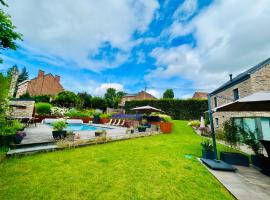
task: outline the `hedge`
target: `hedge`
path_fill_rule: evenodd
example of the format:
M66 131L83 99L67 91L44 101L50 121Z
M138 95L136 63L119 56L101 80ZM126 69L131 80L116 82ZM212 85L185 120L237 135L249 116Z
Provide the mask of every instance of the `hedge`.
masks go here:
M125 102L125 109L126 113L135 113L131 109L136 107L149 105L162 110L167 114L171 116L174 119L187 120L200 119L200 116L204 115L204 112L208 110L208 105L207 100L190 99L186 100L178 99L161 99L159 100L139 100L129 101Z

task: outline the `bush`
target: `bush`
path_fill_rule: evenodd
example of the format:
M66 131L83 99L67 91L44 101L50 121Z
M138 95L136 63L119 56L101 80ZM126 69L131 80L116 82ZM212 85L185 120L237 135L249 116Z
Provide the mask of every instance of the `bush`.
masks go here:
M129 101L125 103L125 107L126 113L136 113L130 109L137 107L147 105L152 106L158 108L164 111L170 116L174 119L189 120L195 119L199 119L204 113L208 108L207 100L198 100L190 99L186 100L176 99L162 99L158 100L141 100Z
M238 145L239 140L240 142L239 133L238 135L239 131L239 130L237 126L233 121L234 120L229 120L225 122L224 123L224 139L226 143L230 145L231 148L236 148Z
M7 120L9 121L1 122L0 131L0 135L12 135L16 133L18 131L24 128L24 124L21 123L17 120Z
M49 115L51 112L52 105L49 103L45 103L42 102L38 103L35 105L36 113L39 115Z
M38 96L33 96L34 99L36 103L41 102L45 102L49 103L50 101L51 96L49 95L36 95Z
M200 121L198 120L195 120L188 122L188 125L194 127L199 127L200 125Z
M68 108L73 107L75 107L78 101L78 98L76 94L70 91L63 91L59 93L58 93L55 98L54 101L55 104L59 106Z
M111 115L104 113L100 115L100 118L110 118L111 116Z
M210 140L206 140L202 142L201 145L204 150L209 151L213 151L213 145L211 141Z
M222 140L226 140L225 139L224 131L220 128L218 130L217 128L215 132L216 136L216 139Z
M61 120L62 121L57 121L52 124L54 132L55 131L62 131L65 127L66 129L67 125L65 121Z
M154 113L150 116L156 116L160 118L165 122L172 122L172 118L168 115L158 113Z
M52 107L50 111L51 115L54 116L64 116L65 114L68 110L65 108L56 107Z
M73 108L74 109L70 109L70 110L66 112L65 116L72 117L89 117L90 115L86 112L80 111Z

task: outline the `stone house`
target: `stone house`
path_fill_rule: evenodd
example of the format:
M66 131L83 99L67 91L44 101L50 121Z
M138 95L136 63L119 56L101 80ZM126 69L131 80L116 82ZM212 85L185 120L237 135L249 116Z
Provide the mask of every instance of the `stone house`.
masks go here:
M24 81L18 85L18 89L16 95L17 98L26 93L27 92L31 95L29 96L44 95L55 95L60 92L63 91L63 88L60 82L60 76L57 75L53 76L50 72L49 74L45 74L44 71L40 70L39 69L38 75L36 78L29 80Z
M262 62L242 73L233 78L230 73L230 80L215 90L211 94L211 105L212 109L234 101L260 91L270 91L270 58L269 58ZM251 131L255 131L262 136L265 135L265 137L270 138L270 112L213 112L214 128L222 128L223 123L229 119L233 119L236 123L240 125L244 125L250 129Z
M120 107L124 107L125 106L125 102L127 101L138 100L153 99L155 99L157 98L152 95L144 91L141 91L141 92L134 94L127 94L123 96L120 103L119 104Z

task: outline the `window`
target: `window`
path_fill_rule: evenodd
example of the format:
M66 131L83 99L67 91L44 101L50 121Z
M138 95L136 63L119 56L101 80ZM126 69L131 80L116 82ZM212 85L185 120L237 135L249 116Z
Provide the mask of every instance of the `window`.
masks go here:
M215 118L216 128L219 128L219 122L218 118Z
M234 89L233 92L234 100L238 100L239 98L239 93L238 88Z
M217 107L217 97L214 97L214 107Z

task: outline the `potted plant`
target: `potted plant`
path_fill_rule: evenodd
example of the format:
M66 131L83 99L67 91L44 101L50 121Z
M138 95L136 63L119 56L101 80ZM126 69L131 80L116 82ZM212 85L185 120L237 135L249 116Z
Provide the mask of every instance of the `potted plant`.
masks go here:
M210 140L206 140L201 143L202 149L202 158L209 159L213 159L215 158L213 149L213 145Z
M244 143L254 152L254 155L251 155L251 164L261 169L265 168L266 167L265 163L267 162L268 158L263 155L263 148L262 146L256 137L256 132L251 131L248 127L244 127L246 128L239 128L241 134L243 138Z
M225 152L220 152L220 159L230 164L237 165L245 166L249 166L249 158L248 156L238 152L232 151L232 149L236 149L240 140L239 135L239 129L232 120L229 120L224 123L224 136L225 142L231 147Z
M98 137L102 137L100 136L105 137L106 137L107 133L107 131L105 130L100 129L100 130L95 131L95 136Z
M137 127L139 132L145 132L147 127L145 126L139 126Z
M23 136L17 139L19 140L16 140L16 136L18 132L18 131L23 130L24 126L24 125L17 120L5 120L2 122L1 120L0 133L0 146L7 146L14 143L20 143L22 140L24 136L22 135L20 136Z
M57 121L52 124L53 128L52 134L54 139L64 139L66 136L66 132L68 131L64 130L67 126L66 122L64 120L60 120L58 121Z
M100 118L100 123L103 124L110 122L109 121L109 114L104 113L99 116Z

